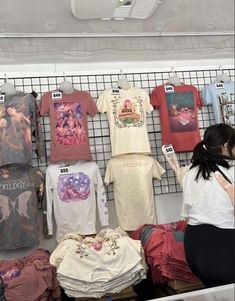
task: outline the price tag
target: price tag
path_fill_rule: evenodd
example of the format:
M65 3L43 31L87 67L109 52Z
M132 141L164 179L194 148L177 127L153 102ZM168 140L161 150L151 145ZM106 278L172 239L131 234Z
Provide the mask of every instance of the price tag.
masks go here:
M119 89L113 89L112 92L112 94L120 94L120 93Z
M69 172L69 168L67 167L61 167L60 170L60 174L67 174Z
M58 100L62 99L62 92L58 91L53 91L52 94L52 99L54 100Z
M171 85L166 85L164 86L165 92L166 93L174 93L174 87Z
M0 103L4 103L5 101L5 94L0 94Z
M215 83L216 90L217 89L224 89L224 83L220 82L221 83Z

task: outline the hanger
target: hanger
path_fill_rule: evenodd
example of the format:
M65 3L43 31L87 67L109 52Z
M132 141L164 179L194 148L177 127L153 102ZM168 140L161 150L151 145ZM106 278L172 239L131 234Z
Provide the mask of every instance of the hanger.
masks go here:
M1 93L5 93L7 95L12 95L16 94L16 90L13 84L9 83L8 82L8 78L6 74L4 74L5 78L4 80L4 84L2 85L0 91L1 89Z
M121 77L117 82L118 89L119 88L126 90L130 89L131 87L130 83L128 82L127 78L125 78L123 74L122 69L120 71Z
M220 64L219 69L220 73L216 76L215 81L218 82L225 82L230 81L230 77L226 74L223 72L222 67Z
M180 86L182 84L180 79L176 74L173 67L171 69L171 75L167 82L168 83L176 86Z
M72 82L68 81L66 77L65 72L63 72L64 81L59 84L59 90L65 94L72 94L75 90L73 86Z

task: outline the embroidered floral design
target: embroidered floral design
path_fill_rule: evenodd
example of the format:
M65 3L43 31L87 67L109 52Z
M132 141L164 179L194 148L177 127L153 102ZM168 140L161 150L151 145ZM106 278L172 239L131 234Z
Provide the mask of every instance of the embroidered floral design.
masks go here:
M84 256L88 256L87 250L86 252L87 247L81 244L79 244L76 251L77 254L81 254L80 255L81 260Z
M116 255L116 250L118 250L120 248L117 243L117 241L115 238L114 240L110 240L109 247L109 249L107 253L105 254L109 255L113 254L111 255Z

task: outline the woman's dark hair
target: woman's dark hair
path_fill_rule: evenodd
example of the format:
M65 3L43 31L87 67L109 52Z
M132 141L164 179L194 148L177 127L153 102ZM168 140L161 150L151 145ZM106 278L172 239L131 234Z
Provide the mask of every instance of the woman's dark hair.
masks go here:
M191 168L198 167L198 171L195 180L199 180L198 179L201 174L203 178L209 180L211 172L216 170L216 165L222 166L229 169L229 164L227 159L234 159L234 154L233 156L232 150L235 146L235 129L229 125L223 124L215 124L217 125L212 125L207 128L204 134L203 140L196 145L194 149L193 154L191 161L192 165ZM229 156L222 155L222 148L225 143L227 143L227 147Z

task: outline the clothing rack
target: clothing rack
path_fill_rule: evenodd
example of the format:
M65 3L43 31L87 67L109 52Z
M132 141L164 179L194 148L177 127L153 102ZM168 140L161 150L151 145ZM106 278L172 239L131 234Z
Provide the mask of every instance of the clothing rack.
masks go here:
M177 181L174 173L166 161L161 149L161 128L160 124L159 111L155 110L152 113L147 115L148 131L152 154L151 155L166 169L166 173L163 175L161 180L154 180L154 195L180 192L181 188ZM93 160L96 161L100 168L101 174L104 177L106 165L111 157L111 148L108 122L105 114L98 113L94 118L88 117L88 129L90 141L91 152L93 156ZM73 75L66 74L66 80L72 82L75 89L89 92L95 101L102 91L115 86L119 78L120 74L104 73L105 74ZM53 75L49 76L26 76L22 77L8 78L8 82L12 83L18 91L24 91L30 94L34 89L38 94L38 102L43 93L53 90L58 88L60 83L64 80L64 75ZM144 89L151 95L152 90L157 86L167 82L167 80L171 75L171 71L165 72L141 72L125 73L125 76L131 85ZM175 71L176 75L180 78L183 83L193 85L200 91L207 84L213 83L212 82L220 71L207 69L197 70L192 70L183 71ZM41 118L42 127L45 140L46 154L46 162L40 162L35 152L33 154L33 166L37 167L45 173L47 165L49 164L50 144L50 129L49 116ZM200 135L203 136L205 129L210 125L215 123L214 115L211 106L203 106L198 115ZM181 165L189 163L192 155L191 152L176 154ZM113 200L113 188L110 184L107 188L107 196L108 200ZM222 70L234 81L234 69L228 68ZM0 77L0 86L5 82L5 77ZM35 143L33 143L33 149L35 149Z

